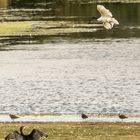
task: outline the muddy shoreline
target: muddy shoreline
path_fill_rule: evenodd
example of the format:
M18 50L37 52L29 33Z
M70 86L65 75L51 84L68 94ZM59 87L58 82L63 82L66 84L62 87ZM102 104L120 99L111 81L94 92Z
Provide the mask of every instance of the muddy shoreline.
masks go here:
M19 115L18 114L19 118L12 120L8 114L4 115L0 115L0 122L26 122L24 123L30 122L28 123L33 122L43 123L50 122L81 122L86 122L90 123L94 122L99 123L99 122L106 123L118 123L122 122L127 123L140 123L140 117L139 115L135 115L129 114L125 115L129 118L123 120L118 117L118 115L114 114L101 114L97 113L99 114L87 114L88 118L87 119L83 119L81 118L81 114L49 114L51 115L47 114L48 115L43 114L23 115Z

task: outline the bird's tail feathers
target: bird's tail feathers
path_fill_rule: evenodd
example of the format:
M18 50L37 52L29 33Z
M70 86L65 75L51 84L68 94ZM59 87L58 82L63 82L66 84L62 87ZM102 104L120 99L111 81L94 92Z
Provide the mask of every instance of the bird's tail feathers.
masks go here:
M119 22L114 18L112 18L112 22L114 22L114 24L119 25Z
M107 30L112 29L113 25L111 23L107 22L103 23L103 25Z

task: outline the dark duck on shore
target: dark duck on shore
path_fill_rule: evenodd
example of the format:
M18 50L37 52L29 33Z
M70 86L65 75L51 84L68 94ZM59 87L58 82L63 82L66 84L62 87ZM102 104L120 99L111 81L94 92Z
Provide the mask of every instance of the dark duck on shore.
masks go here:
M10 118L14 121L16 119L20 118L20 116L13 114L9 114Z
M87 119L88 117L86 114L82 113L81 116L83 119Z
M20 128L20 132L16 131L14 131L8 134L5 138L5 140L15 139L16 140L40 140L38 139L44 136L45 136L47 139L48 135L41 131L37 129L33 129L30 133L31 134L25 135L23 132L23 130L24 126L21 126Z
M36 129L34 129L29 133L31 134L25 135L23 131L23 130L25 127L26 126L21 126L20 128L20 132L22 136L24 139L25 140L37 140L41 138L42 137L46 137L47 139L48 135L40 130Z
M119 114L118 117L122 120L128 118L128 117L123 114Z

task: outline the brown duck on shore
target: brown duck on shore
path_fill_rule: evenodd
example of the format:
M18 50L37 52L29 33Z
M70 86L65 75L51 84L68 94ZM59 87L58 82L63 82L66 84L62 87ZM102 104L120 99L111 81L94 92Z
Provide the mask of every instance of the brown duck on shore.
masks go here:
M118 117L122 120L128 118L128 117L123 114L119 114Z
M10 118L14 121L15 119L20 118L20 116L13 114L9 114Z

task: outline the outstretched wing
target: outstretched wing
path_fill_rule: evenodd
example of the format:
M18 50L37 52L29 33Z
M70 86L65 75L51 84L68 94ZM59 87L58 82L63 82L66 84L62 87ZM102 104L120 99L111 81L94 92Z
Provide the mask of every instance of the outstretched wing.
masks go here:
M101 15L101 16L105 16L112 17L112 13L102 5L97 5L97 9Z

